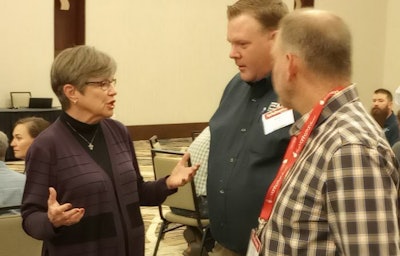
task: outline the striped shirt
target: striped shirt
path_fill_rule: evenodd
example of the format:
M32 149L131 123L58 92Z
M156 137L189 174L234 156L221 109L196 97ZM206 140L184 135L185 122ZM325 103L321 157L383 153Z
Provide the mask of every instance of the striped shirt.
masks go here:
M262 233L263 248L262 255L375 255L400 255L399 245L400 241L398 217L399 175L399 167L382 131L367 112L359 100L355 87L351 85L331 98L321 115L303 150L285 180L270 218ZM292 126L291 134L297 134L309 115L305 115Z

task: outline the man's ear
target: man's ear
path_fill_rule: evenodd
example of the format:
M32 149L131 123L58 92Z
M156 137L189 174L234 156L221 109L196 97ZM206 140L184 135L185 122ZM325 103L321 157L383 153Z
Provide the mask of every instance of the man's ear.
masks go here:
M389 109L392 110L393 108L393 101L389 101L388 104Z
M271 40L275 40L277 36L278 32L278 30L274 30L270 32L269 35L269 39Z
M288 63L288 67L289 79L290 80L296 77L299 69L299 58L295 55L291 53L287 53L286 55L286 59Z

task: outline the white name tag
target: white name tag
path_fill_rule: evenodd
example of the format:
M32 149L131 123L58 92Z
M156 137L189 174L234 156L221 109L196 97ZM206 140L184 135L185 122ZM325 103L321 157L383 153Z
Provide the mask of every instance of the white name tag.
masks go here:
M265 135L269 134L277 130L292 124L295 122L294 117L293 110L282 107L275 109L262 115L262 120L263 124L264 132Z

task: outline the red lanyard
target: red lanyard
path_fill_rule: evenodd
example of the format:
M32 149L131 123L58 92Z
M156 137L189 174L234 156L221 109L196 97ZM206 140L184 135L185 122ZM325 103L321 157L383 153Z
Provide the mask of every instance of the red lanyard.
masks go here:
M319 117L327 101L335 94L339 91L343 89L343 87L337 87L326 95L324 99L317 104L313 109L309 117L303 126L298 135L292 137L286 150L283 160L276 176L270 186L265 197L263 207L261 211L260 218L261 221L267 221L269 218L276 200L278 194L281 188L283 182L288 172L294 164L297 158L300 154L306 143L311 133L314 128Z

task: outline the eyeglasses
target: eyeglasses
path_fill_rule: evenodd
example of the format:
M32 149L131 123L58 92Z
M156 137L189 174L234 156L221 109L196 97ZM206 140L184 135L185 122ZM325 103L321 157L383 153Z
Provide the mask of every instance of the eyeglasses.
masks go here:
M84 83L87 85L93 84L96 85L102 89L104 91L105 91L109 90L111 86L115 87L116 85L116 79L111 79L113 80L94 81L89 81Z

